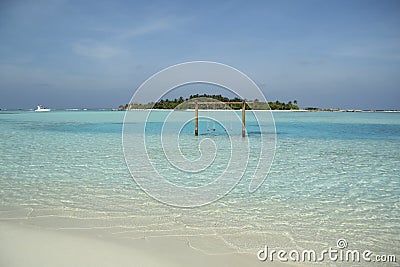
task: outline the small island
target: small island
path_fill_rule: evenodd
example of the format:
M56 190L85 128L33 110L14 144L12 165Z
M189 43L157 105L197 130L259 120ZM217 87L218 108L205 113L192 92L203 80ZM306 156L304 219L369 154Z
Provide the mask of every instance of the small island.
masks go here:
M219 102L223 102L227 104L231 109L238 110L242 108L241 104L236 103L244 101L252 104L250 105L252 106L246 105L246 109L261 110L299 110L300 108L297 104L297 100L291 101L287 103L278 101L272 102L263 102L257 99L251 100L244 100L237 97L233 98L225 97L221 95L196 94L194 95L190 95L189 98L180 97L172 100L167 99L163 99L156 102L150 102L145 104L141 103L133 102L118 107L118 110L150 109L189 109L194 100L199 98L208 99L214 99ZM234 104L230 104L227 102L237 102Z

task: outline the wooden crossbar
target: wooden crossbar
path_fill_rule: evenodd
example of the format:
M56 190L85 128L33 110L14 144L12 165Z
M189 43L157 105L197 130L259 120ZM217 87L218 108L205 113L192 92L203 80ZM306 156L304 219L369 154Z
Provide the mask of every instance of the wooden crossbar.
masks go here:
M199 104L197 105L206 104L244 104L242 103L251 104L255 102L240 101L242 102L228 102L217 101L213 102L185 102L188 104Z

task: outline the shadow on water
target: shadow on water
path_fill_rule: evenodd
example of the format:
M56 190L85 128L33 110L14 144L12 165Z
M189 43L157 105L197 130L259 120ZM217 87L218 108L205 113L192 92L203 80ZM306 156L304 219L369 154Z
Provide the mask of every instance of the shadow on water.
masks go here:
M116 133L121 134L123 123L58 123L45 124L39 123L35 123L35 124L28 126L29 130L44 131L52 132L75 133L90 133L95 134L112 133Z

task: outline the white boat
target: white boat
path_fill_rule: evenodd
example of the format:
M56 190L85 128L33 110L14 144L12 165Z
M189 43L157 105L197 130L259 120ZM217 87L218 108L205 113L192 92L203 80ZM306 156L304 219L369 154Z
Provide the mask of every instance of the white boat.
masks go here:
M47 112L51 110L40 105L39 105L36 107L38 108L33 111L38 112Z

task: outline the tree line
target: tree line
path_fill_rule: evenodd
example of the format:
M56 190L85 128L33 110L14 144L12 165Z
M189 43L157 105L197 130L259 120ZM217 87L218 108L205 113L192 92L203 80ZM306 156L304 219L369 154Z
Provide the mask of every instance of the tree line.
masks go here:
M145 109L194 109L194 102L198 101L200 103L204 101L210 102L215 100L216 104L206 105L208 106L201 105L200 109L201 108L214 109L225 109L227 105L217 102L242 102L243 100L237 97L231 98L225 97L221 95L196 94L194 95L190 95L189 98L185 98L181 97L173 99L162 99L156 102L150 102L145 104L134 102L127 104L119 106L118 110ZM291 101L287 103L278 101L266 103L258 100L257 98L252 101L245 100L247 102L253 102L250 106L246 103L246 109L267 110L267 109L276 110L298 110L297 100ZM237 110L242 108L242 104L241 103L237 104L227 104L229 108Z

